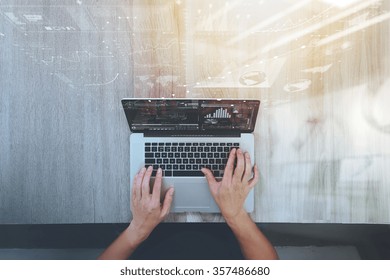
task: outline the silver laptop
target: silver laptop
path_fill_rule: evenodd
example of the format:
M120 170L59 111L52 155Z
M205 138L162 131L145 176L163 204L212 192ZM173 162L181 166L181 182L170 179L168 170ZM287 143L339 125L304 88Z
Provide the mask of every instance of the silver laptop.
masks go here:
M130 182L133 182L135 175L144 166L153 166L153 177L160 166L163 171L163 194L171 186L175 188L175 192L171 212L207 212L216 213L221 212L212 197L206 179L201 171L202 167L210 168L216 178L222 178L230 150L238 147L249 153L253 164L254 156L254 130L260 104L260 100L218 99L131 99L122 99L122 103L131 132L130 139ZM254 193L252 189L245 202L245 208L247 212L252 212L254 208Z

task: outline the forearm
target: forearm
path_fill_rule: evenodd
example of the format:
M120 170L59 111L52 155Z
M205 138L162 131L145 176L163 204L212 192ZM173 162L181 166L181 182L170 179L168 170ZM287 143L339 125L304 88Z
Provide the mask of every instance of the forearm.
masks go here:
M142 238L138 237L136 233L131 226L125 229L114 242L98 257L98 259L113 260L124 260L129 258L129 257L142 242L143 240Z
M238 241L243 254L246 259L278 259L278 256L273 246L256 225L244 210L241 214L233 219L227 219L227 223L232 230Z

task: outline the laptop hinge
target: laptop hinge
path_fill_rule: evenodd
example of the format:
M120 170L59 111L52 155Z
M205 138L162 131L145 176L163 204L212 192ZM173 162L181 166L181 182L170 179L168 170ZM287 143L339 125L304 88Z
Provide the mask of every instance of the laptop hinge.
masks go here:
M145 131L144 134L145 137L239 137L241 136L241 132L220 132L216 131L210 132L203 132L195 131L197 132L185 131Z

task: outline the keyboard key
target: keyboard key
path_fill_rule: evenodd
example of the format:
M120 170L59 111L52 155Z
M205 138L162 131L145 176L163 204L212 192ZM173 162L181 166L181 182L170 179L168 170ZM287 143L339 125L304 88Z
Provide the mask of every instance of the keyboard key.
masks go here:
M192 165L192 170L198 170L199 169L198 165Z
M145 164L154 164L155 163L155 159L151 158L146 158L145 160Z
M156 152L154 155L154 157L160 157L162 155L160 153Z
M163 146L165 144L161 142L157 144L160 146Z
M206 143L206 146L212 146L212 143Z
M194 153L194 157L197 158L201 157L200 156L200 153Z
M171 146L171 143L165 143L166 146Z
M152 146L157 146L157 143L152 143Z
M172 175L172 171L165 171L164 174L165 177L171 177Z
M157 158L159 159L156 159L156 163L161 164L162 163L162 159L161 158Z
M184 158L183 160L183 164L188 164L189 160L188 158Z
M176 162L175 159L171 158L170 160L169 158L169 163L172 164L174 164Z
M181 164L182 163L182 159L178 158L177 157L176 162L177 164Z
M185 170L185 165L181 164L180 166L179 164L179 169L181 170Z
M179 143L179 146L185 146L185 143Z
M151 146L151 143L147 142L149 143L145 143L145 146Z
M145 153L145 158L153 158L154 156L154 154L152 153Z
M162 158L166 158L167 157L167 153L163 152L161 155Z
M220 144L218 143L213 143L213 146L218 146Z
M186 158L187 157L187 153L181 153L180 156L182 158Z
M201 163L201 159L197 158L199 159L196 159L196 163L199 164Z
M166 169L169 170L173 169L172 168L172 165L166 165Z
M151 148L149 147L145 147L145 152L150 152L151 150Z
M209 164L214 164L215 163L215 159L211 158L209 158L208 161Z
M207 144L203 143L200 143L200 146L205 146Z
M172 143L172 146L178 146L178 143Z
M195 163L195 159L194 158L190 158L189 161L190 164L194 164Z
M187 171L173 171L173 176L180 177L202 177L205 175L200 171L189 171L185 170Z
M173 170L178 170L179 168L180 167L176 164L174 165L173 166Z
M186 143L186 146L191 146L193 144L191 143Z
M171 158L173 158L173 154L174 155L171 151L171 153L168 153L168 157Z
M164 147L158 147L158 152L164 152Z
M152 152L157 152L157 147L152 147Z
M166 158L164 158L163 161L164 164L166 164L170 161Z

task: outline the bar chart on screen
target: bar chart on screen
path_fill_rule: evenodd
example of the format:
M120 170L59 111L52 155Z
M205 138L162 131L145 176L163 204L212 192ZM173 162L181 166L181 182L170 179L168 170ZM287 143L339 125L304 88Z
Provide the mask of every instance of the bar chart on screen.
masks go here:
M209 119L210 118L231 118L231 114L229 114L227 109L219 108L221 109L217 109L212 115L211 113L206 115L205 118Z

